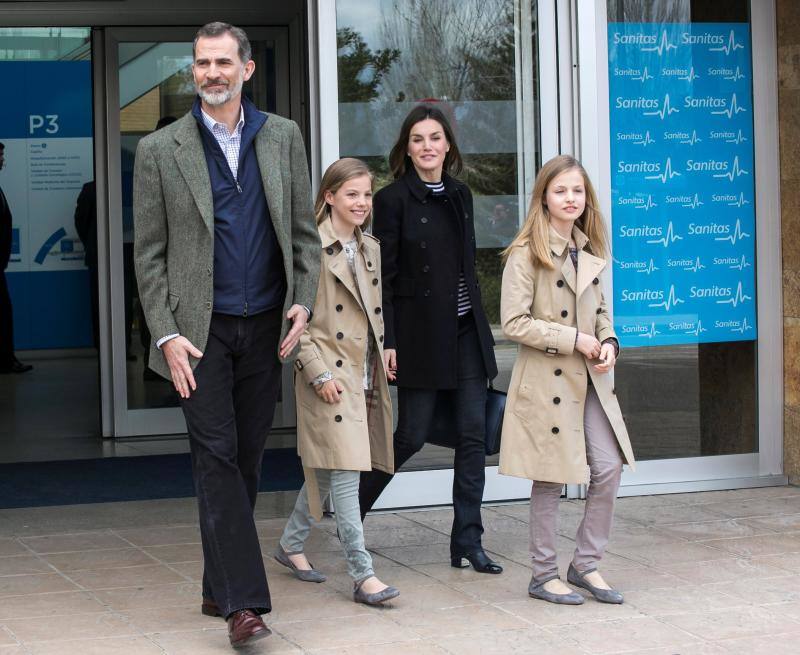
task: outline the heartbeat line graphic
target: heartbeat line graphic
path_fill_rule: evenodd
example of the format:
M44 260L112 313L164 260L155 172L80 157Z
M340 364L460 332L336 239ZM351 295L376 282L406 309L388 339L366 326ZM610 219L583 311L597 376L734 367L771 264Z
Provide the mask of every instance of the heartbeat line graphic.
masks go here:
M659 116L662 121L667 117L674 113L679 113L679 109L671 107L669 94L665 94L665 95L662 107L660 110L651 111L647 112L643 112L643 116Z
M699 199L699 194L695 193L693 198L691 202L682 204L682 206L688 208L695 209L700 206L705 204Z
M750 201L745 199L743 191L742 193L741 191L737 201L729 202L728 205L731 206L741 207L746 204L750 204Z
M660 179L663 184L666 184L667 180L669 180L677 176L681 176L681 173L676 172L672 170L671 163L671 159L669 156L666 160L663 174L658 174L649 176L645 176L645 179L651 180ZM738 163L738 157L737 160Z
M746 112L745 108L739 106L737 102L737 98L734 92L731 97L730 108L709 112L713 115L726 115L730 120L735 114Z
M703 141L697 135L695 130L693 130L692 134L690 138L690 139L681 140L680 143L683 144L687 144L692 146L696 144L698 142Z
M738 145L748 140L742 133L741 128L738 132L736 137L732 139L726 139L725 142L728 143L733 143Z
M652 143L655 143L655 140L651 138L649 130L647 130L642 140L632 142L635 145L640 145L644 147Z
M738 332L744 334L748 330L754 329L748 322L746 316L741 323L741 326L737 328L732 328L731 331Z
M689 82L691 82L694 80L699 78L700 76L696 74L694 69L695 68L691 67L689 73L685 76L678 77L677 79Z
M727 43L719 47L709 48L709 52L724 52L727 57L731 52L739 49L743 49L745 47L741 44L736 43L735 39L735 35L733 30L731 30L728 39Z
M707 267L701 263L699 256L698 256L695 261L692 265L684 268L685 271L697 272L702 269Z
M723 77L724 80L729 81L738 81L739 79L743 79L746 77L741 72L739 67L737 66L733 74L732 75Z
M646 203L639 205L635 205L635 208L638 209L648 211L653 208L659 205L652 201L652 195L648 195Z
M750 296L748 296L742 292L742 286L741 282L739 282L734 296L728 299L720 300L716 300L717 304L730 304L734 307L737 307L741 303L745 302L752 299Z
M652 308L663 307L665 311L669 311L673 307L679 304L683 304L685 301L677 297L674 290L674 285L671 285L669 292L666 299L659 303L652 303L647 306Z
M662 333L656 329L654 322L651 322L651 325L647 332L638 334L639 337L652 339L656 336Z
M641 48L641 52L657 52L659 56L662 56L665 51L669 53L669 50L677 50L677 46L672 44L669 42L666 30L662 30L662 33L660 41L656 46L645 48Z
M674 233L673 224L671 220L668 224L666 233L664 237L660 239L647 240L647 244L662 244L666 248L670 244L678 240L682 240L682 237Z
M744 233L741 229L740 221L741 220L737 219L734 229L733 233L731 235L723 237L716 237L714 241L722 241L729 240L733 246L738 241L751 236L749 233Z
M698 320L696 327L694 329L686 331L685 334L690 334L695 336L699 336L702 333L708 330L702 326L702 321Z
M730 269L736 269L742 271L746 267L750 267L751 265L746 259L745 255L742 255L741 259L738 263L729 266Z
M632 79L637 81L644 82L648 80L649 79L654 79L652 75L649 74L648 69L645 65L642 75L637 77L633 77Z
M740 176L749 174L749 172L739 167L738 155L734 159L732 167L730 173L724 173L714 174L713 177L718 178L728 178L732 182L736 178Z
M648 265L645 269L637 269L637 273L644 273L649 275L655 271L660 269L656 267L652 258L651 258Z

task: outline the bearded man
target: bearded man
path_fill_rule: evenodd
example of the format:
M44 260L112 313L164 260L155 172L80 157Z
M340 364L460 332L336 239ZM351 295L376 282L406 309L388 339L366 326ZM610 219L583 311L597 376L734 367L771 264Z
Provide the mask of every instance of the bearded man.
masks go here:
M311 313L318 281L320 241L314 220L306 155L300 132L295 122L259 111L242 93L242 86L254 73L250 44L244 30L216 21L199 29L193 45L193 75L198 96L191 111L174 123L142 139L137 149L134 179L135 262L140 297L153 341L149 360L151 369L172 381L181 401L188 430L204 557L202 613L227 618L230 643L236 648L271 634L260 616L271 610L271 601L253 514L266 438L270 429L280 385L281 363L291 359Z

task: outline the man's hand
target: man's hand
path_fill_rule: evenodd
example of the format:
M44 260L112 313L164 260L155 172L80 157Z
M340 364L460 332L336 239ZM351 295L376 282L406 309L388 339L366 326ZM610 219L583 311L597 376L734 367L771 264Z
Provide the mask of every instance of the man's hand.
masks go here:
M601 344L594 336L584 333L578 332L575 348L589 359L595 359L599 357L601 352Z
M340 403L340 395L343 393L344 389L340 382L334 379L314 386L314 390L319 397L327 403L332 404Z
M190 395L190 388L193 392L197 387L189 361L189 355L200 359L203 355L186 337L178 336L162 344L161 350L169 367L173 383L181 398L188 399Z
M304 306L297 304L293 304L287 312L286 318L294 323L284 340L281 344L279 353L281 358L287 358L296 346L307 325L308 319L308 312Z

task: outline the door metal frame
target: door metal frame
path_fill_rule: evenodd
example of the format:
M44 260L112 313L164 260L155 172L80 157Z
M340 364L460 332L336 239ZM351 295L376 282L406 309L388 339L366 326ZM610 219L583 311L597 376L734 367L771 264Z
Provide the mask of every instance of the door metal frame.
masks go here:
M95 88L105 90L95 98L96 114L106 119L98 121L98 137L103 132L103 139L96 139L96 149L103 149L97 160L98 173L105 174L105 187L98 183L97 190L108 189L101 201L98 197L98 229L105 232L101 239L101 246L105 251L100 272L101 318L101 377L104 393L104 436L121 437L178 434L187 432L181 408L128 409L127 376L124 317L123 222L110 219L121 206L122 196L121 192L119 78L118 48L121 42L159 42L192 41L197 27L158 27L108 27L95 39L99 44L98 61L102 61L104 69L95 75ZM290 56L289 26L273 27L259 27L247 26L250 40L275 41L276 50L284 55L276 58L278 112L288 116L299 103L293 96L304 92L300 85L290 85ZM295 424L295 411L291 367L285 366L282 375L282 398L276 407L274 427L278 428ZM106 413L113 418L107 424Z

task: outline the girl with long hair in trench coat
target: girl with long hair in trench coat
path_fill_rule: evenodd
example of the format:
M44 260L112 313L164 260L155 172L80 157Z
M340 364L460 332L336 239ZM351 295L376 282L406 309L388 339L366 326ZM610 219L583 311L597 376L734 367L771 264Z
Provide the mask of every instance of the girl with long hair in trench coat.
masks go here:
M504 335L521 345L512 373L503 427L499 473L533 480L530 507L530 545L533 573L528 590L531 597L562 604L582 604L585 598L560 581L556 553L557 508L564 483L589 483L583 521L577 531L575 551L567 575L568 582L591 593L600 602L622 604L623 596L607 584L597 569L608 541L623 464L634 465L633 453L610 375L620 349L604 299L600 278L608 253L608 239L594 189L585 170L575 158L563 154L547 162L538 174L525 224L503 254L505 261L501 297L501 319Z
M382 350L383 330L380 277L380 250L377 240L361 231L371 218L373 178L366 164L357 159L343 158L330 166L323 177L314 207L322 246L322 261L313 317L301 339L295 367L295 389L298 423L298 452L302 461L306 480L274 555L276 560L302 581L322 583L327 578L310 564L302 549L315 519L322 519L321 499L331 493L339 536L354 585L354 601L376 606L399 595L398 590L381 582L373 572L371 555L366 551L358 497L360 472L374 468L393 473L391 404Z

